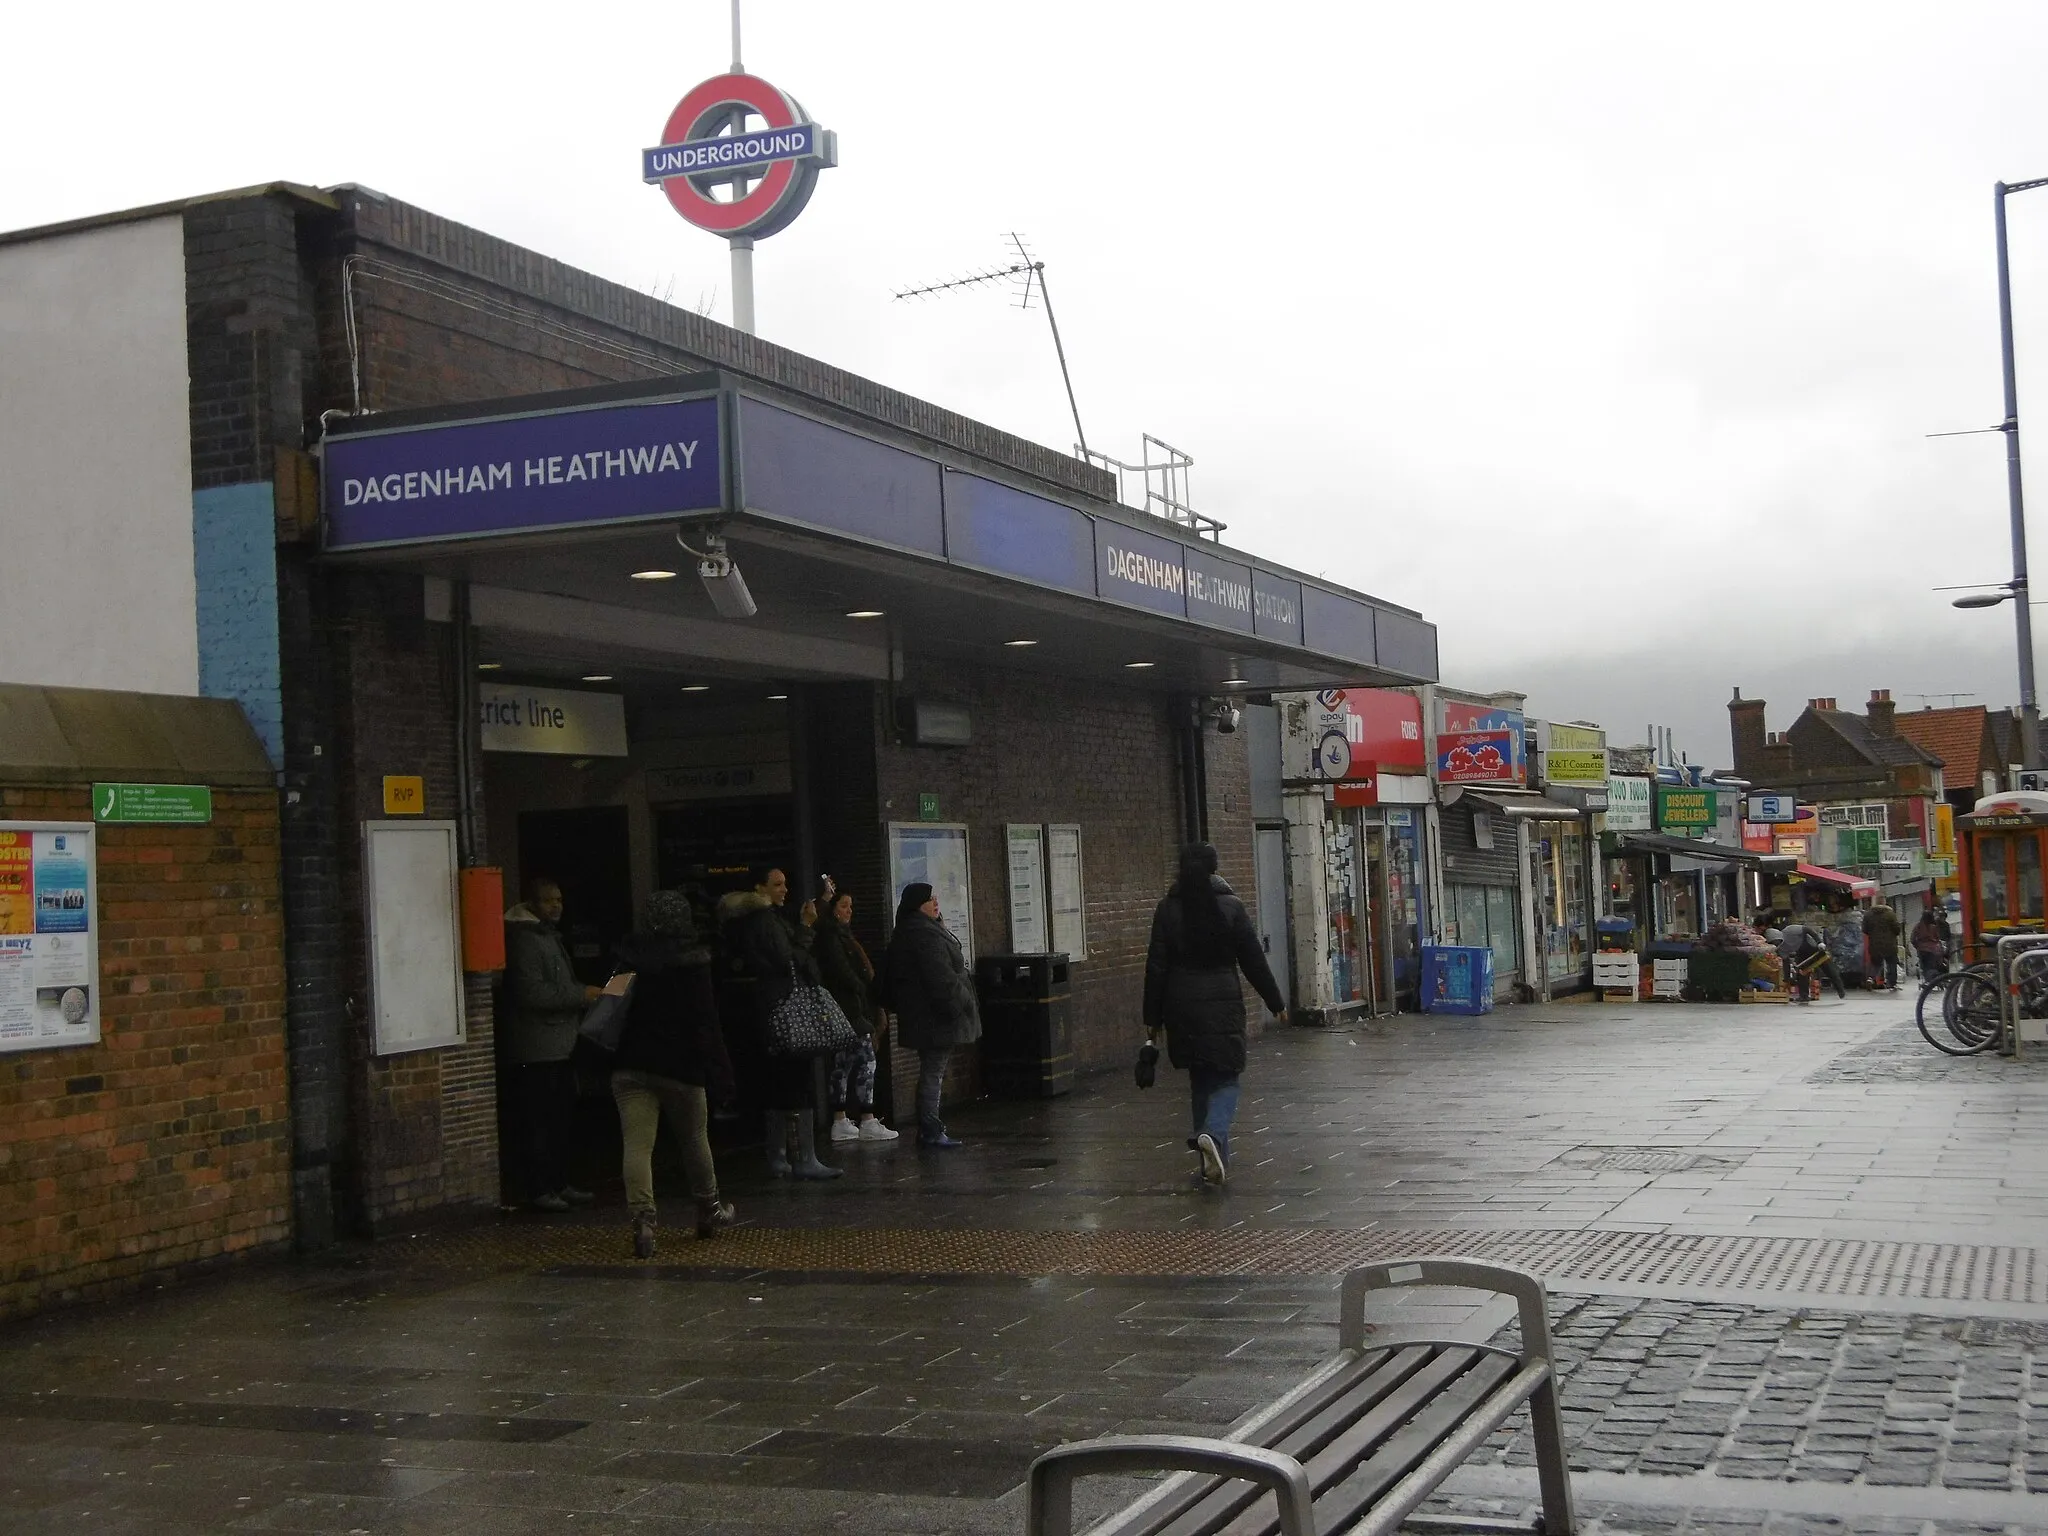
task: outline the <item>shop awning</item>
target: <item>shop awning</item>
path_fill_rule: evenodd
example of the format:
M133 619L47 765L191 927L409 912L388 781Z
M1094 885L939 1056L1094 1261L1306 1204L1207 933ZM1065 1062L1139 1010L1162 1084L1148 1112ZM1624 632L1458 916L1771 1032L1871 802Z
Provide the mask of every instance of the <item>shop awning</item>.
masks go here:
M1615 853L1620 854L1659 854L1683 858L1701 865L1739 865L1766 870L1790 871L1797 861L1790 857L1765 853L1716 842L1652 833L1625 833L1616 838Z
M1566 820L1585 820L1586 812L1578 807L1534 792L1464 785L1464 793L1476 801L1515 819Z
M1830 885L1846 891L1859 898L1875 896L1878 889L1875 882L1826 867L1801 862L1796 865L1796 873L1807 880Z

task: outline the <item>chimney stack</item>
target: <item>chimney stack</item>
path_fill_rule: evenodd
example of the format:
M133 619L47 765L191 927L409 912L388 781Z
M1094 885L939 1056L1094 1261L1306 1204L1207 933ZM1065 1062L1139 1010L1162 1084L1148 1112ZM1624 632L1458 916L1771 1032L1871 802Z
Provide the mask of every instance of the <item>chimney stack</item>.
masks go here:
M1766 788L1782 791L1793 780L1793 744L1783 733L1768 733L1759 753L1758 770L1754 776L1746 775Z
M1873 735L1888 738L1896 738L1895 706L1889 689L1873 689L1866 707L1867 724Z
M1741 777L1752 777L1760 760L1765 741L1765 701L1761 699L1744 699L1737 687L1729 704L1732 758L1736 774Z

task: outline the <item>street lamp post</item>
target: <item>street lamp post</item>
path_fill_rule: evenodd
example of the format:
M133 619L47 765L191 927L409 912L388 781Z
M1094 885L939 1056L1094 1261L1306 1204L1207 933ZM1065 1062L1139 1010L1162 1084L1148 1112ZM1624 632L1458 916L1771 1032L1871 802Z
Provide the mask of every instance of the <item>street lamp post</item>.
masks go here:
M2021 715L2022 766L2031 770L2041 767L2039 717L2036 693L2017 405L2015 357L2006 219L2006 195L2048 185L2048 177L2014 184L1995 183L1995 226L2005 414L1999 429L2005 434L2013 571L2009 594L2015 606Z

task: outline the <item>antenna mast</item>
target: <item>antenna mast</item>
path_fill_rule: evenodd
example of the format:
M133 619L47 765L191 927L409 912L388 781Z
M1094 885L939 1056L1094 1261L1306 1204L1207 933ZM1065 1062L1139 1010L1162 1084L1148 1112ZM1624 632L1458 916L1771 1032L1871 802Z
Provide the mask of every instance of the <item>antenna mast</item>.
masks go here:
M1018 260L1002 267L986 269L957 278L900 291L893 296L899 300L925 297L1000 281L1023 279L1018 308L1028 308L1034 283L1043 301L1079 446L1086 457L1088 451L1069 368L1045 278L1045 264L1032 256L1020 235L1012 230L1008 236L1017 251Z

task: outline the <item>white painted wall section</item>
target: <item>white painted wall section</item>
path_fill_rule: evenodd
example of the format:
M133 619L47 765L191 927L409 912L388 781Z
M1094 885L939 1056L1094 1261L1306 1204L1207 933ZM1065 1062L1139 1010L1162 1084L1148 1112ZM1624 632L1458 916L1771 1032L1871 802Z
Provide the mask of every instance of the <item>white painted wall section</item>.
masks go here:
M0 681L195 695L198 681L182 219L173 216L0 246L0 616Z

